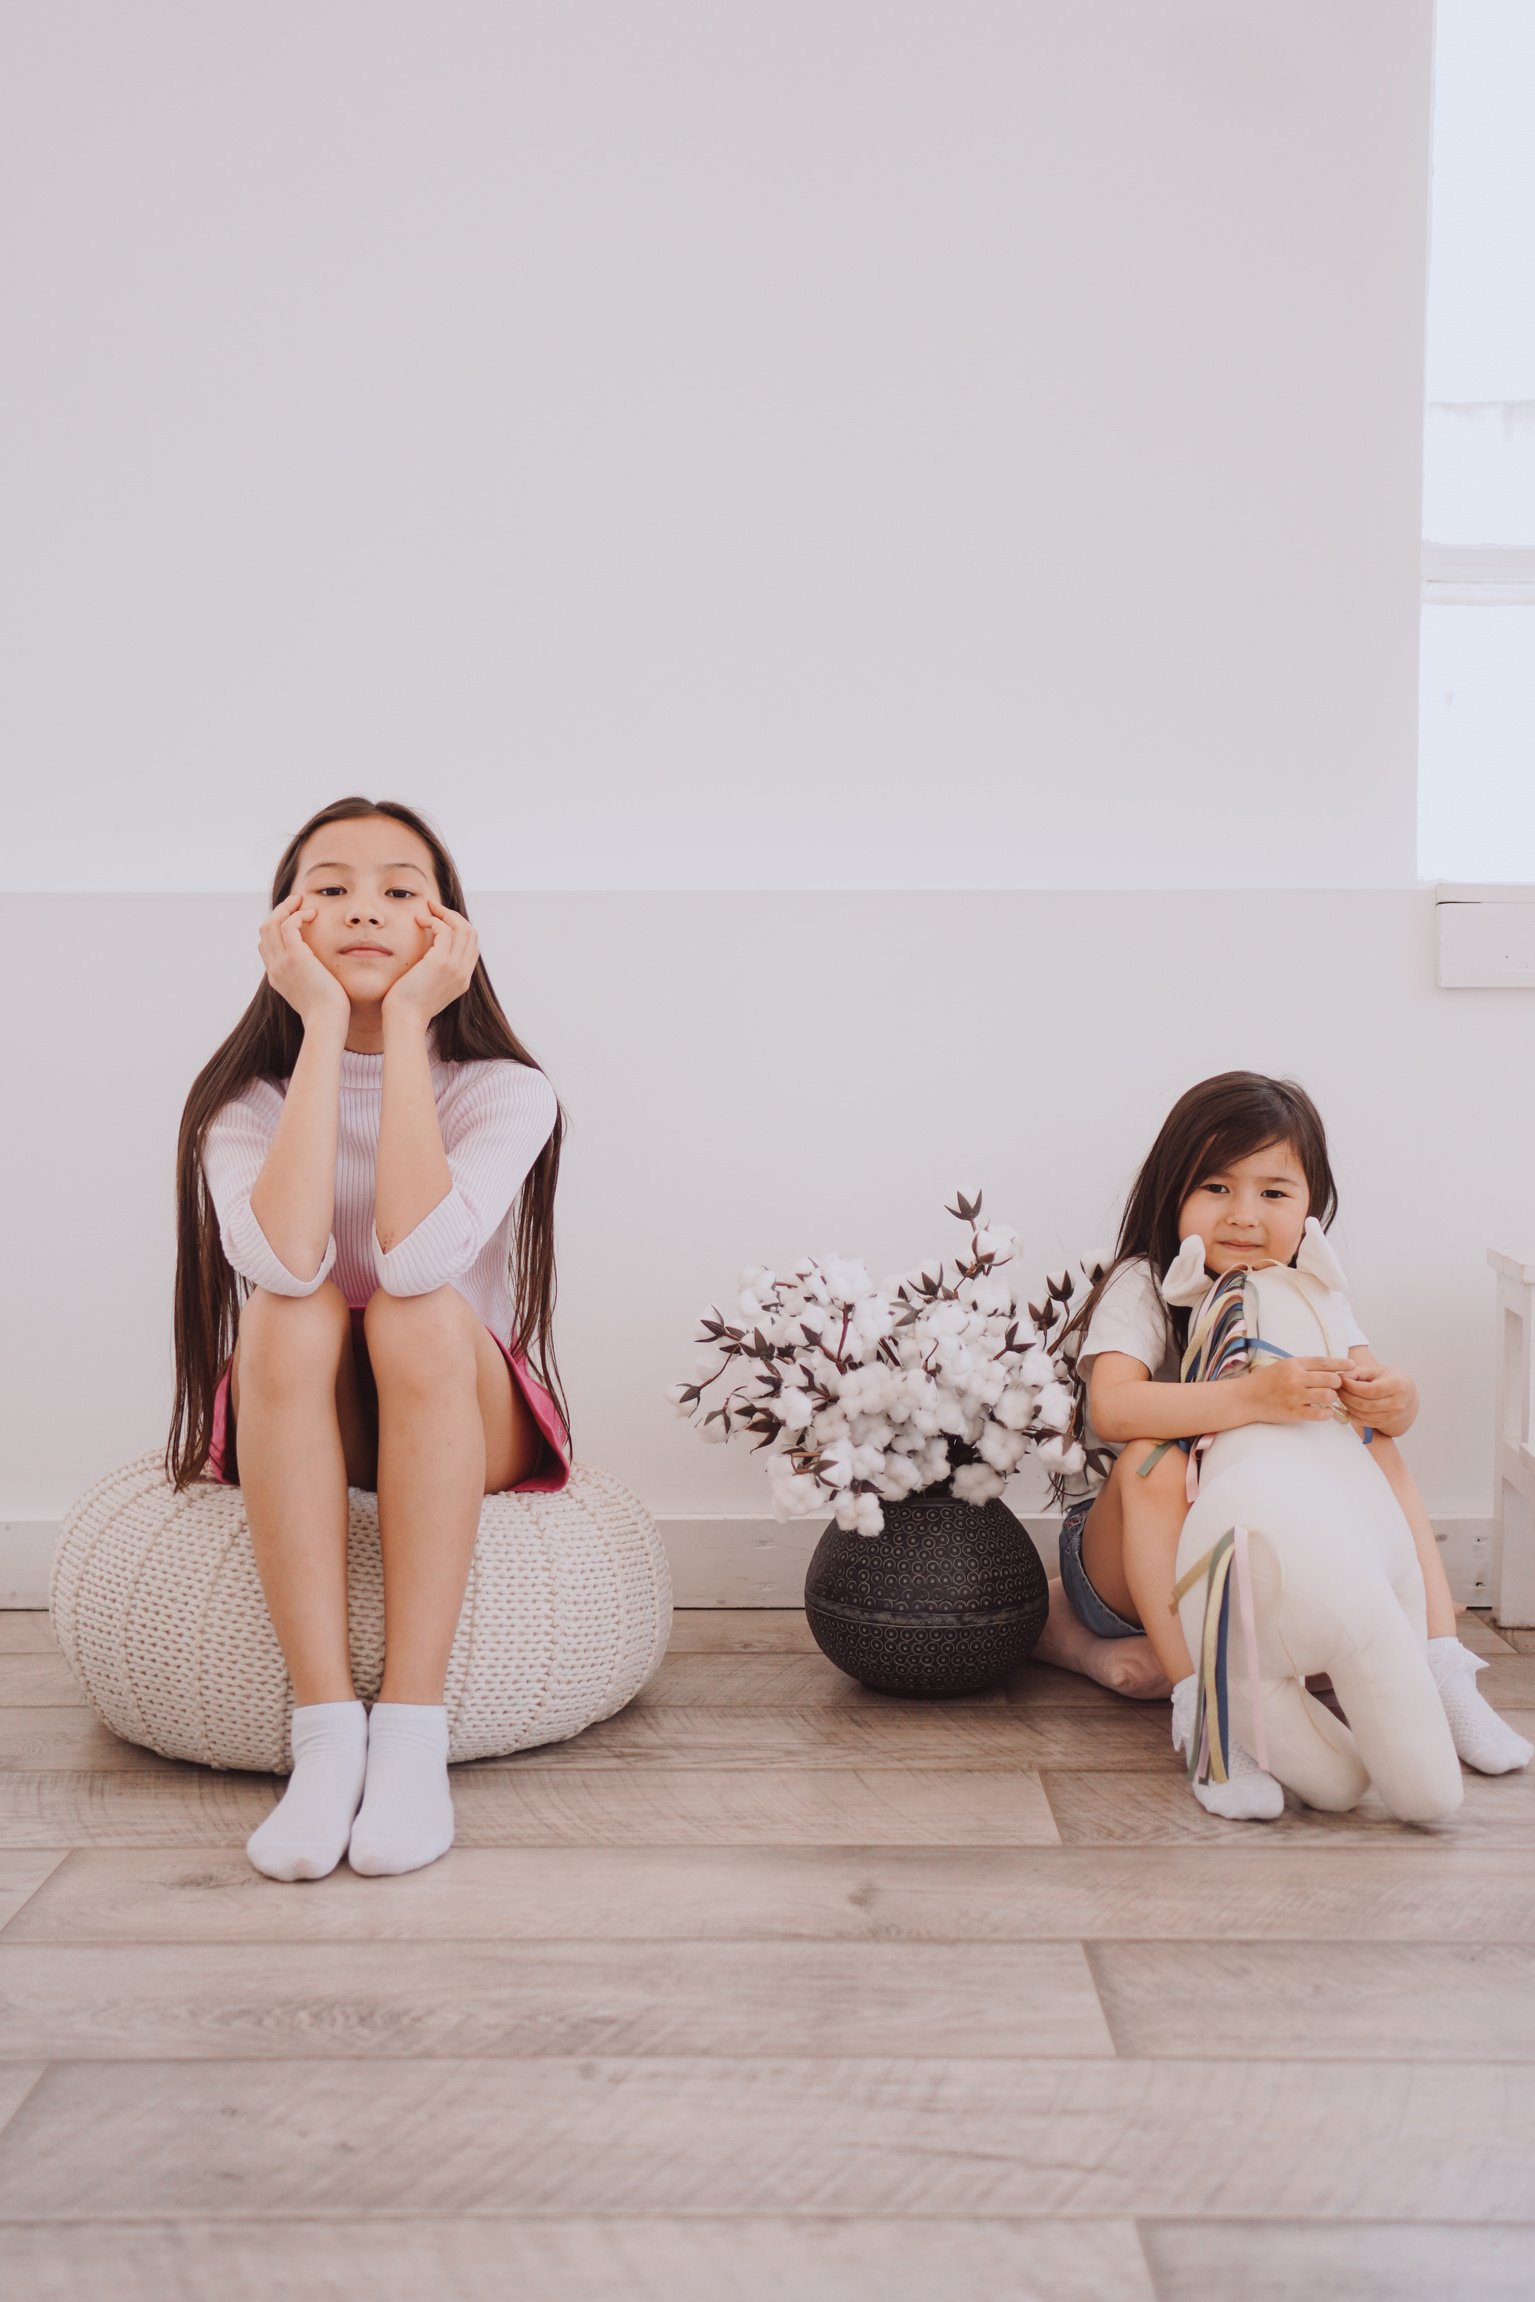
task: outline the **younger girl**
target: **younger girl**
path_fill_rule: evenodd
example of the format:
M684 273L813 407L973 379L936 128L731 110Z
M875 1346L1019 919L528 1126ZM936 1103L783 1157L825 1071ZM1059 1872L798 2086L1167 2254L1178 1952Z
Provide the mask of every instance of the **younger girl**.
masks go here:
M1426 1588L1430 1663L1462 1762L1490 1774L1523 1767L1535 1751L1489 1708L1473 1683L1482 1663L1455 1638L1455 1611L1426 1509L1394 1441L1415 1419L1419 1397L1410 1376L1376 1361L1356 1324L1346 1359L1304 1358L1276 1361L1218 1382L1179 1383L1189 1312L1167 1306L1159 1285L1185 1240L1198 1236L1212 1280L1236 1268L1295 1261L1309 1216L1329 1225L1337 1202L1322 1123L1308 1096L1292 1082L1232 1071L1190 1088L1168 1115L1130 1194L1113 1261L1065 1332L1076 1344L1077 1434L1091 1456L1114 1455L1101 1492L1069 1498L1047 1630L1035 1653L1138 1696L1172 1692L1174 1746L1187 1749L1194 1711L1194 1670L1171 1599L1177 1548L1187 1504L1187 1441L1249 1423L1326 1419L1340 1401L1358 1431L1372 1430L1371 1452L1411 1526ZM1283 1811L1283 1789L1238 1744L1227 1784L1196 1783L1195 1794L1212 1813L1267 1820Z
M409 807L351 797L320 811L292 839L279 862L259 945L267 980L190 1089L179 1140L175 1406L166 1467L179 1490L200 1474L241 1485L257 1565L294 1691L291 1779L280 1803L247 1843L255 1867L282 1880L321 1877L348 1852L353 1869L374 1874L412 1870L443 1855L453 1838L444 1683L485 1493L562 1487L569 1473L569 1441L552 1349L554 1197L563 1127L554 1092L510 1028L488 980L452 857ZM378 1492L387 1644L381 1690L370 1715L355 1695L349 1653L346 1568L349 1484Z

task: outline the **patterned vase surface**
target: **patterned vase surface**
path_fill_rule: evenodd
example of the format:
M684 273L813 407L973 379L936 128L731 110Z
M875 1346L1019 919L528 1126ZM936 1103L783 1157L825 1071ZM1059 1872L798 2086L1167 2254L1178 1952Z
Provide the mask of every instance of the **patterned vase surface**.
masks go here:
M1024 1526L1000 1499L976 1506L937 1491L884 1504L884 1531L875 1537L845 1533L834 1524L824 1532L808 1568L805 1593L807 1620L820 1648L836 1665L870 1689L901 1695L952 1695L983 1690L1006 1678L1032 1652L1048 1612L1048 1582L1042 1562Z

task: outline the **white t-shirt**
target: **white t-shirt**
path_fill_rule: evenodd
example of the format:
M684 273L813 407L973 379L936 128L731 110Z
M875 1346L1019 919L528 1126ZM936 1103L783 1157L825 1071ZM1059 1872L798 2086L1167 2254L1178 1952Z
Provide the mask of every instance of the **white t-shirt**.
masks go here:
M1093 1358L1105 1352L1123 1353L1140 1362L1155 1382L1177 1382L1180 1378L1180 1354L1171 1325L1171 1317L1146 1257L1128 1261L1109 1281L1091 1315L1078 1353L1077 1370L1086 1385ZM1121 1444L1102 1440L1087 1419L1083 1444L1088 1451L1118 1455ZM1369 1345L1350 1307L1345 1305L1346 1348ZM1068 1503L1096 1491L1097 1481L1085 1473L1068 1482Z

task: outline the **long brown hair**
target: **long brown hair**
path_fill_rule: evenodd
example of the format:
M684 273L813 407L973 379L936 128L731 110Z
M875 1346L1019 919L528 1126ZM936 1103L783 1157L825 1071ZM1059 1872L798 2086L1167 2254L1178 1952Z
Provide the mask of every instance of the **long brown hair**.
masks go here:
M241 1019L194 1080L182 1115L177 1154L177 1263L174 1294L175 1398L164 1466L178 1492L201 1473L210 1452L214 1398L221 1369L234 1348L241 1306L250 1289L226 1260L203 1169L204 1142L215 1115L253 1078L290 1079L303 1039L303 1023L296 1012L264 978ZM554 1128L523 1184L517 1207L511 1274L518 1321L517 1341L569 1420L552 1339L556 1289L553 1209L564 1131L564 1114L557 1109ZM480 958L466 991L433 1018L436 1051L445 1062L500 1059L540 1068L512 1030ZM407 805L352 795L320 810L294 834L277 864L270 898L273 911L291 894L303 845L315 831L334 822L377 816L391 817L415 832L430 852L441 903L467 917L465 893L453 858L429 824Z
M1072 1342L1065 1355L1077 1393L1071 1435L1080 1439L1085 1425L1085 1385L1075 1371L1077 1355L1096 1304L1124 1264L1144 1256L1158 1282L1178 1253L1180 1210L1202 1181L1271 1144L1289 1143L1300 1162L1308 1186L1309 1210L1326 1229L1337 1211L1337 1194L1322 1121L1313 1101L1297 1083L1241 1070L1216 1075L1186 1090L1164 1120L1127 1200L1113 1257L1058 1338L1055 1349ZM1187 1338L1188 1310L1164 1306L1169 1343L1181 1353Z

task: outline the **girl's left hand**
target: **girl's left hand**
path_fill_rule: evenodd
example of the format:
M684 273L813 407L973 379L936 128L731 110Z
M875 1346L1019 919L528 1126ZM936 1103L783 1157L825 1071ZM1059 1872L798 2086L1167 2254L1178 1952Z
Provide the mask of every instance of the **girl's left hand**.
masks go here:
M1377 1428L1389 1435L1407 1426L1415 1410L1415 1385L1403 1371L1386 1365L1367 1369L1355 1367L1343 1377L1340 1398L1351 1422L1360 1428Z
M418 960L395 982L381 1003L384 1016L408 1014L423 1026L466 991L478 961L479 941L476 928L465 917L428 896L422 896L428 916L416 915L416 924L432 930L432 942Z

